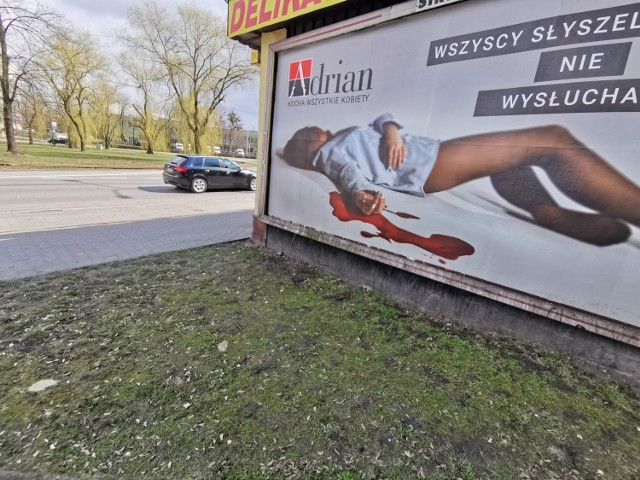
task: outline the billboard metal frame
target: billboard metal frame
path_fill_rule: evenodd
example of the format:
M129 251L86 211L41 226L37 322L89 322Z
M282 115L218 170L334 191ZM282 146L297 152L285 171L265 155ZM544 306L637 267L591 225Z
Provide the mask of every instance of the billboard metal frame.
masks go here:
M266 174L260 176L260 186L256 200L256 219L264 224L293 233L381 263L497 301L526 311L598 334L640 348L640 329L632 325L506 287L444 268L412 260L401 255L382 250L331 234L269 215L267 201L270 185L271 131L273 124L273 105L275 93L275 77L277 54L292 48L313 43L376 26L411 15L429 15L430 10L416 10L416 1L412 0L287 39L270 45L266 57L266 94L263 122L268 127L262 136L260 170Z

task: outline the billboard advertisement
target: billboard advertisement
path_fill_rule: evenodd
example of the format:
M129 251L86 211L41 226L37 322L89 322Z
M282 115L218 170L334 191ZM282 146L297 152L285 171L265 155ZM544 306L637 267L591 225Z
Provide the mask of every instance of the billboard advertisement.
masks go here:
M458 2L463 0L417 0L416 6L418 10L423 10L441 7L442 6Z
M228 36L231 38L272 25L309 13L341 3L346 0L230 0L228 10Z
M550 310L574 309L628 328L631 343L639 343L640 319L640 2L584 0L476 0L422 12L369 28L277 51L267 215L361 245L375 252L383 251L409 265L424 265L487 285L487 291L509 291L551 304Z

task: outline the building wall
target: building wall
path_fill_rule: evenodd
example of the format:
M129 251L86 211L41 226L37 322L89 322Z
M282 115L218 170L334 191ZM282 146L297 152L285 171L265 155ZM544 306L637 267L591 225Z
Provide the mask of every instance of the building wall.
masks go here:
M245 155L246 156L255 158L257 153L258 135L257 131L222 129L223 139L221 147L223 153L232 153L237 149L244 149Z

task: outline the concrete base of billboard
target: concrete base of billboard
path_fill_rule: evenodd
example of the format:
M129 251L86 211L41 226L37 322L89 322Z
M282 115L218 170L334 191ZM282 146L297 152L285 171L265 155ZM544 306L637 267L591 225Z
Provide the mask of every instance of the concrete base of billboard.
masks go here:
M415 306L432 315L440 315L482 331L497 331L536 344L569 354L590 369L611 375L627 383L640 385L640 349L626 344L477 295L383 264L269 225L266 233L257 243L296 259L324 268L349 280L373 289Z

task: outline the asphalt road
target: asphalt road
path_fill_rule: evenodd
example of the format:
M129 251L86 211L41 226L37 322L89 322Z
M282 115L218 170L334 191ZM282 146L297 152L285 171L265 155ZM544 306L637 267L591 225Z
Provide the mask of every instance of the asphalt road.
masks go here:
M160 170L79 170L75 171L0 171L0 280L7 280L169 251L246 238L250 236L255 193L246 191L211 191L198 195L163 184Z

